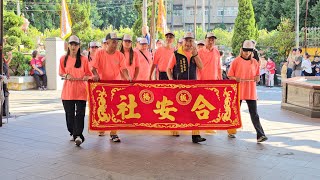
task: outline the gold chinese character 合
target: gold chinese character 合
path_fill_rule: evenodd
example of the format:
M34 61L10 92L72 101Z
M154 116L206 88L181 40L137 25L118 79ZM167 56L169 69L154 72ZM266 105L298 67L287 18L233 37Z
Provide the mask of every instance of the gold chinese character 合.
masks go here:
M158 101L157 100L156 107L158 109L153 110L156 114L160 114L161 118L160 116L159 119L169 119L171 121L175 121L175 117L171 115L170 114L171 110L173 112L177 112L177 108L173 107L168 107L173 105L173 103L170 99L169 101L166 96L163 96L163 98L162 102Z
M202 120L205 119L209 119L209 115L211 110L217 109L205 99L203 95L200 94L196 100L194 105L191 111L193 112L195 111L198 118L198 119ZM205 109L206 108L208 109Z
M141 117L142 116L138 113L134 113L134 109L137 107L137 103L135 101L135 96L131 94L128 95L129 99L129 103L128 105L126 102L121 102L128 99L125 95L120 95L121 103L116 107L120 110L117 113L117 115L119 115L121 114L122 119L128 119L135 118L137 119ZM127 114L125 113L128 112Z

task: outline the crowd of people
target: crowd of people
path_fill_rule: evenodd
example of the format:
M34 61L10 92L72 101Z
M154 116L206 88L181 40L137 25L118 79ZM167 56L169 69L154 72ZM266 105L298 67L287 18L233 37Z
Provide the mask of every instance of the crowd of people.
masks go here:
M315 55L313 60L311 62L311 56L306 51L303 55L302 53L302 49L300 48L293 48L293 49L287 59L283 63L283 65L281 69L281 78L284 79L295 77L306 76L320 76L320 57L316 55Z
M90 42L88 52L84 57L80 52L80 39L76 36L71 36L68 41L68 49L67 54L61 57L59 75L65 79L62 94L62 99L66 117L67 128L70 134L70 140L74 141L77 146L83 143L85 139L82 133L84 126L84 119L87 96L86 87L86 80L91 79L95 81L106 80L125 80L129 81L138 80L222 80L221 59L220 52L215 45L217 38L213 33L207 33L204 40L196 45L194 34L190 32L186 32L183 38L179 39L176 47L172 46L175 40L175 34L169 31L165 35L164 43L158 41L156 51L150 52L150 41L148 38L148 34L144 33L142 38L137 38L137 42L135 47L133 47L133 41L131 36L127 34L120 38L114 33L108 33L104 39L100 48L97 42ZM267 140L260 122L257 110L257 103L256 84L260 79L260 74L259 63L254 57L254 42L251 40L247 40L242 43L241 53L230 64L227 76L239 82L241 90L240 99L246 101L248 105L251 119L257 133L257 142L259 143ZM201 136L199 131L192 131L192 142L196 144L207 140ZM110 131L110 139L114 142L121 142L119 137L117 131ZM228 137L235 138L236 130L228 130ZM118 47L119 41L122 41L119 49ZM178 132L175 132L174 136L178 136Z

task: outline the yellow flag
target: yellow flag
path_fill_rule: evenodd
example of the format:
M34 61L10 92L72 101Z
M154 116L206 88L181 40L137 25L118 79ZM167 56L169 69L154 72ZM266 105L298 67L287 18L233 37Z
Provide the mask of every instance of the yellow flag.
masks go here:
M68 7L66 3L66 0L62 0L61 12L60 25L60 36L62 39L66 39L67 38L71 35L72 31L71 29L72 25L69 12Z
M167 30L166 14L166 10L165 9L163 0L159 0L158 12L157 23L157 31L162 33L163 35Z

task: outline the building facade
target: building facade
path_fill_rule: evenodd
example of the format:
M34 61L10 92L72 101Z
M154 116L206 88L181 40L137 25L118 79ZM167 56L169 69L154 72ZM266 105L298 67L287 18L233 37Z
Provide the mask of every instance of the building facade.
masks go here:
M233 28L238 11L238 2L237 0L166 0L167 10L167 25L170 30L175 30L194 31L194 24L195 18L197 26L202 26L204 21L206 30L211 30L218 26L225 26L226 28L231 30ZM197 5L196 12L195 16L195 2L196 1ZM203 1L204 3L204 13L203 10Z

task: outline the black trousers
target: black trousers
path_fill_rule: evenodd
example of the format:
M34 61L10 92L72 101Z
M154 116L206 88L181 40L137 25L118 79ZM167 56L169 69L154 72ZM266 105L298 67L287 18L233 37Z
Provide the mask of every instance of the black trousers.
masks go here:
M72 134L75 139L78 135L84 141L83 131L84 127L84 121L86 105L86 101L82 100L62 100L62 101L64 108L65 111L67 128L71 136Z
M256 131L257 135L257 139L261 137L261 136L265 136L265 134L260 122L259 116L257 110L257 101L255 100L246 100L246 102L248 106L249 111L252 123ZM241 105L242 101L242 99L240 102Z
M166 72L159 72L159 80L169 80Z
M9 108L7 107L6 107L6 103L9 103L7 102L6 101L6 97L10 96L9 95L9 92L7 86L7 84L3 83L3 89L4 97L5 97L4 101L2 105L2 116L7 116L6 108Z
M260 79L261 79L259 83L260 85L264 86L266 83L266 76L265 78L266 74L262 74L261 76L260 74Z
M43 86L46 87L47 87L47 78L46 74L40 75L35 74L33 75L34 77L38 88ZM42 80L42 85L41 83Z

